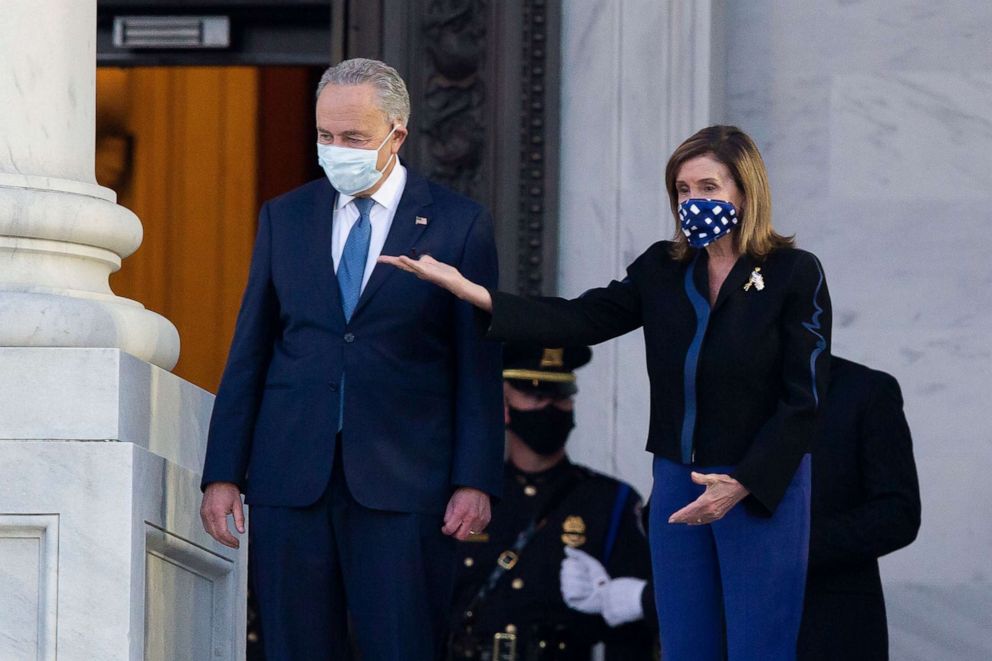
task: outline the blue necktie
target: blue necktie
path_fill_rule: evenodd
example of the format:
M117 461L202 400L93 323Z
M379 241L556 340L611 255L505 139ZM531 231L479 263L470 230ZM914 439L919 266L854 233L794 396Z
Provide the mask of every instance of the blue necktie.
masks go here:
M337 271L337 277L342 298L342 305L345 318L349 323L360 297L371 237L371 224L369 214L374 202L371 198L355 198L353 201L359 212L359 218L348 234ZM342 374L338 432L343 428L345 376Z
M371 224L369 214L374 202L371 198L355 198L353 202L359 212L359 218L350 231L344 246L337 273L337 277L342 298L342 304L346 322L350 320L360 298L364 273L368 256L371 236Z

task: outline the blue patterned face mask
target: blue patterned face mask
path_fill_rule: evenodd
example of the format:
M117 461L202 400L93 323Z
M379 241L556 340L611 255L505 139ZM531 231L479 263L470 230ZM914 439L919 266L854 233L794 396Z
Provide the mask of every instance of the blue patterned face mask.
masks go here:
M694 198L683 201L679 206L680 226L690 245L694 248L702 248L716 240L730 233L731 229L738 224L737 212L733 204L727 201L708 199Z

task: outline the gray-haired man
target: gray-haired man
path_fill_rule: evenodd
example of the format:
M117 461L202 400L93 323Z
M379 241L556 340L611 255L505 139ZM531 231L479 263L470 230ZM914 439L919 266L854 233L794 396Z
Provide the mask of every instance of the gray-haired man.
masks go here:
M227 365L215 405L204 469L202 517L209 533L224 544L239 544L226 525L229 513L243 533L242 491L252 508L251 559L267 661L348 658L348 615L363 661L428 661L442 655L454 570L455 541L482 531L489 521L489 497L501 489L503 433L499 346L479 339L471 307L443 291L375 261L379 255L430 253L493 287L498 279L491 216L478 204L427 181L398 162L397 153L406 136L409 102L405 86L394 69L374 60L345 60L325 73L317 90L316 121L319 160L328 175L263 205L252 266Z

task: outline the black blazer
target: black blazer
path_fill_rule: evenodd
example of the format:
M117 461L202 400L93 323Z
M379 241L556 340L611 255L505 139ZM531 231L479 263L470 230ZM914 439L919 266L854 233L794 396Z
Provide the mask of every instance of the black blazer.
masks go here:
M323 177L264 204L251 269L228 360L212 414L202 482L227 481L241 485L252 505L300 507L316 502L329 482L340 423L342 374L346 375L341 455L349 487L357 501L369 508L441 514L454 487L473 487L497 496L501 489L504 436L500 346L479 337L473 308L441 289L385 264L375 266L350 321L345 321L332 258L332 215L337 193ZM477 203L428 181L408 168L407 181L382 252L387 255L429 253L472 274L473 279L496 286L497 262L491 215Z
M677 262L669 254L669 241L654 244L627 268L627 277L570 301L558 298L526 299L492 291L491 337L567 346L599 343L643 326L651 394L650 427L646 449L674 461L702 466L735 465L734 475L751 493L746 504L757 513L770 515L776 508L813 437L815 413L827 384L831 315L829 295L820 263L811 253L796 249L779 249L759 263L747 255L741 256L724 282L712 310L708 300L707 252L698 251L690 263ZM765 285L744 288L758 267Z
M903 411L903 401L898 383L892 376L840 358L831 359L831 380L822 418L822 427L814 440L812 474L812 520L806 600L800 637L799 658L806 661L817 659L865 659L874 661L887 658L888 639L883 595L877 558L912 543L918 532L921 516L921 506L910 432Z

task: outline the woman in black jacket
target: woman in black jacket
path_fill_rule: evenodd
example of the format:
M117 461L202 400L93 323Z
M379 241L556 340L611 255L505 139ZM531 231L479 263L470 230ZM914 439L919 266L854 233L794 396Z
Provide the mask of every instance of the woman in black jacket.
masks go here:
M457 270L430 258L384 257L379 259L442 286L490 314L489 338L533 342L549 346L595 344L643 327L652 398L647 449L655 455L649 527L661 638L665 661L724 659L794 659L802 605L809 531L809 450L815 414L827 383L831 304L819 260L773 230L766 170L754 142L736 127L716 126L700 130L675 151L666 167L666 185L677 227L672 241L657 242L628 267L626 278L573 299L520 297L483 288L463 278Z

